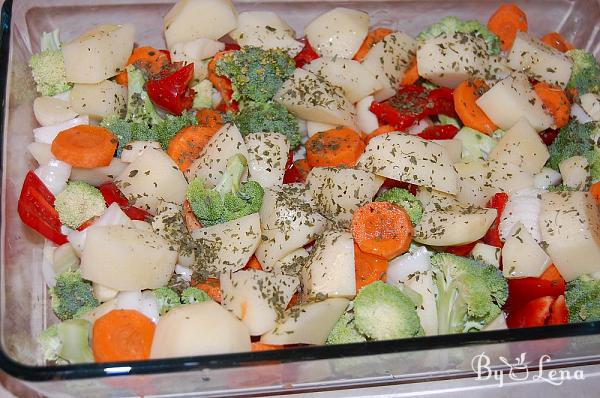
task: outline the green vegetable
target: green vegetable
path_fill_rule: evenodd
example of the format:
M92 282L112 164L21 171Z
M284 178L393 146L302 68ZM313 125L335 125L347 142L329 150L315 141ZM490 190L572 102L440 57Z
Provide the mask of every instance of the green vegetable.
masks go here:
M491 137L476 130L465 126L461 128L454 138L461 141L462 147L461 157L463 161L486 160L494 146L496 145L496 141Z
M579 96L588 93L592 93L600 95L600 66L593 54L579 49L575 49L567 52L566 54L570 57L573 62L573 67L570 79L567 84L566 89L576 89Z
M232 51L227 53L216 62L216 73L221 76L225 76L231 80L234 100L245 100L261 102L266 102L272 99L276 93L281 87L284 81L294 73L296 67L295 62L285 51L278 49L265 50L257 47L244 47L237 51Z
M61 223L71 228L76 229L84 223L94 217L99 216L106 210L106 202L100 191L96 187L81 181L71 181L64 190L57 195L55 201L54 206L58 213Z
M600 280L594 279L587 275L582 275L576 279L567 283L565 296L566 302L569 312L569 322L595 321L600 320Z
M444 125L452 125L458 128L458 129L462 128L460 123L457 119L441 114L439 115L438 116L439 124Z
M57 364L64 364L87 363L94 362L94 357L89 345L90 322L83 320L66 320L58 324L53 325L44 330L38 338L38 340L43 352L44 359L48 361L56 361Z
M354 319L357 330L368 338L375 340L386 340L419 336L424 334L415 306L411 299L400 290L381 281L376 281L362 288L358 293L354 301Z
M206 292L202 290L195 287L188 287L182 291L181 296L181 304L189 304L198 303L206 301L210 301L211 299Z
M560 129L557 136L549 148L550 157L547 162L546 166L559 171L559 165L562 161L574 156L585 156L590 166L590 175L592 182L600 181L600 149L598 142L600 135L600 122L595 122L581 123L574 119Z
M151 126L157 124L162 121L162 119L156 110L145 89L146 80L142 71L131 65L130 65L126 68L128 80L128 94L127 113L125 119L130 122Z
M262 204L264 191L260 184L254 181L249 181L245 183L240 182L247 168L247 160L243 155L237 154L228 159L227 170L215 188L209 189L201 179L196 178L189 183L186 196L194 213L204 227L210 226L238 219L247 215L258 212Z
M339 319L327 337L326 344L343 344L361 342L367 341L366 337L359 332L356 328L354 320L354 315L350 312L346 312Z
M405 209L410 218L412 224L415 225L419 223L423 214L423 206L419 200L407 190L399 188L392 188L377 196L376 201L383 201L395 204Z
M46 32L42 33L41 46L41 52L32 56L29 61L29 63L36 86L38 92L45 96L53 96L72 89L72 84L67 81L64 60L59 39L59 31L56 30L50 33Z
M93 294L91 283L82 279L80 272L78 270L74 271L68 270L57 276L55 286L50 289L51 301L52 308L57 317L62 320L71 319L100 305Z
M434 273L434 281L438 289L437 303L438 313L438 334L458 333L481 330L499 315L508 295L508 285L501 272L495 267L491 265L485 265L475 260L446 253L438 253L431 257L432 269Z
M287 137L291 148L293 149L299 146L301 141L301 136L299 128L298 120L291 114L287 110L283 105L272 102L261 103L257 102L242 103L240 111L235 114L229 113L225 115L224 121L234 123L238 128L243 136L253 133L281 133Z
M163 315L172 309L180 305L180 299L178 295L175 291L168 287L162 287L153 290L152 292L158 302L160 315Z
M469 20L463 21L456 17L452 16L447 16L440 20L421 32L417 37L417 40L422 41L432 38L438 37L444 34L452 36L456 33L474 34L474 36L482 38L486 42L488 55L497 55L500 51L500 43L499 38L486 27L476 20Z
M208 108L212 108L213 104L212 98L214 89L212 83L207 79L201 81L194 86L192 88L196 94L193 99L193 105L192 105L194 109Z

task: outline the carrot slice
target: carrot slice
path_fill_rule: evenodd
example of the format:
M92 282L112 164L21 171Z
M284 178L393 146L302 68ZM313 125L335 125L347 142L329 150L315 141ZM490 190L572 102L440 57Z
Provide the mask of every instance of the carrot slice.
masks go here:
M155 329L155 325L150 319L139 312L134 310L125 310L121 309L111 311L96 320L93 325L92 346L94 357L97 362L129 361L134 360L144 360L149 358Z
M560 33L556 32L551 32L541 37L541 41L549 46L554 48L562 52L565 52L574 49L575 47L563 37Z
M340 166L353 167L364 150L365 146L360 134L353 130L348 128L335 128L323 132L319 132L313 135L306 143L306 158L310 167L323 167L328 166L335 167Z
M380 256L385 259L389 260L407 251L413 236L414 232L409 216L403 208L389 202L374 202L364 205L355 211L352 222L351 229L354 241L363 252Z
M219 76L216 72L216 65L219 59L223 57L223 56L230 51L221 51L216 54L208 64L208 70L207 77L217 91L219 91L227 106L231 105L232 101L233 90L231 82L229 79L223 76Z
M252 256L244 268L247 269L262 270L262 267L256 256L252 255Z
M378 280L383 280L388 267L388 261L380 256L364 252L360 248L356 243L354 246L355 270L356 288L357 292L360 288Z
M200 222L194 213L188 200L187 199L182 203L182 208L184 219L188 232L192 233L193 231L202 227Z
M301 296L300 298L300 293L296 292L292 295L292 296L286 308L287 309L291 308L298 304L300 302Z
M212 127L205 127L192 125L184 128L177 133L171 140L167 148L167 154L173 159L180 169L184 173L199 156L202 150L218 130L218 128Z
M51 147L52 154L59 160L66 162L74 167L85 168L95 168L109 165L117 148L118 140L109 130L101 127L89 125L79 125L60 132L53 141Z
M218 111L211 109L205 108L197 111L196 116L199 125L205 127L219 128L223 125L222 114Z
M132 65L134 64L140 68L145 70L152 74L158 74L170 63L169 58L166 54L152 47L147 46L143 47L135 48L127 61L127 65ZM128 85L127 71L122 71L116 76L115 80L118 84L126 86Z
M526 14L516 5L512 3L505 4L502 4L490 18L487 25L489 30L500 38L500 46L503 51L508 51L512 46L516 36L517 31L527 32L528 26Z
M571 105L565 92L561 89L559 87L550 85L544 82L539 82L534 85L535 91L542 101L545 107L553 117L557 128L562 127L568 123L570 118Z
M354 56L353 59L359 62L363 60L373 45L381 41L386 36L394 32L393 30L386 28L377 28L372 31L368 33L361 46L357 52Z
M215 301L221 303L221 297L220 282L218 278L208 278L205 282L198 283L194 286L199 289L204 290L208 295L210 297Z
M380 135L387 134L391 132L397 131L398 130L394 127L390 125L383 125L378 128L367 135L365 139L367 143L373 138Z
M415 83L416 83L419 78L417 63L416 56L411 62L402 79L400 84L404 86L405 85L411 85Z
M455 89L453 94L455 111L465 126L472 128L488 135L495 131L498 127L490 120L477 104L476 101L480 95L479 93L488 87L482 80L466 80L459 84Z
M591 185L589 190L590 194L594 197L596 201L600 204L600 181Z
M540 279L555 282L559 284L565 284L564 278L563 278L558 269L554 264L552 264L540 275Z
M253 352L268 351L273 350L284 349L285 347L286 346L279 345L275 345L267 344L259 342L252 342L251 345L251 351Z

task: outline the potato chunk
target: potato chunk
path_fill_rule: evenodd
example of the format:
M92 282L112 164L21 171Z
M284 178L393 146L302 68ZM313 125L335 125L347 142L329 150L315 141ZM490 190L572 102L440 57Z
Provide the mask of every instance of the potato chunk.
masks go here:
M170 49L176 43L189 41L200 38L206 38L216 40L220 38L233 30L237 27L237 13L235 8L230 0L179 0L170 10L165 16L163 22L164 32L167 45Z
M264 133L260 132L250 134L245 137L245 142L248 149L248 163L250 178L259 183L264 188L279 186L282 184L289 151L290 147L289 142L285 136L279 133Z
M287 51L290 56L294 57L302 50L303 44L295 39L295 32L289 25L274 12L266 11L247 11L239 14L238 19L238 27L229 35L241 46L252 46L262 48L266 50L279 48Z
M125 110L127 102L127 88L109 80L105 80L97 84L75 84L71 92L70 98L73 110L80 115L88 115L92 118L101 119L113 114L117 114Z
M502 248L502 254L503 272L506 278L529 277L539 277L543 272L551 263L549 256L543 251L523 224L517 223Z
M71 42L63 45L62 50L64 56L66 76L68 81L73 83L94 84L99 83L118 74L121 69L125 66L133 48L135 32L133 25L100 25L86 32Z
M318 54L325 57L338 57L351 59L360 47L368 32L369 24L369 15L361 11L345 8L338 7L321 15L309 23L304 30L308 41Z

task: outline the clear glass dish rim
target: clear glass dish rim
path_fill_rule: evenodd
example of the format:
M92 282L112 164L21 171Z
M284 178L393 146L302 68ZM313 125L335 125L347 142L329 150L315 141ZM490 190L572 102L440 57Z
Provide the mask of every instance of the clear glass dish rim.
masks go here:
M55 366L31 366L20 363L11 358L0 344L0 368L11 376L27 381L35 382L84 379L133 375L146 375L185 372L209 368L213 369L258 366L276 361L283 363L388 354L416 351L450 348L483 344L497 344L513 342L593 335L600 334L600 321L522 329L511 329L405 339L340 345L303 347L280 350L204 356L186 357L127 362L101 363ZM2 7L0 21L0 121L5 119L6 92L8 76L12 7L13 0L6 0ZM578 366L600 364L600 352L598 354L577 362ZM458 374L454 373L452 377L468 377L475 373L463 372ZM0 134L5 135L3 122L0 126ZM441 375L430 379L441 379Z

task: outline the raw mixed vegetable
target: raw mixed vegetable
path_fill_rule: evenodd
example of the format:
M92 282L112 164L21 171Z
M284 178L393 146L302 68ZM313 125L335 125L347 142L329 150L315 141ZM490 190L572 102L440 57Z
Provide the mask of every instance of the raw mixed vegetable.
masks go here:
M370 26L368 13L339 6L310 21L301 37L274 12L236 12L228 0L185 0L174 6L164 19L166 50L137 44L133 25L101 25L61 43L59 30L41 35L41 51L28 61L39 94L32 107L40 125L28 150L40 166L26 174L17 208L22 221L45 239L43 272L55 316L39 339L42 358L56 364L132 360L291 348L298 345L341 344L600 320L600 67L593 55L574 46L558 32L549 32L540 38L528 32L527 14L514 4L503 4L485 22L448 16L414 36L382 26Z

